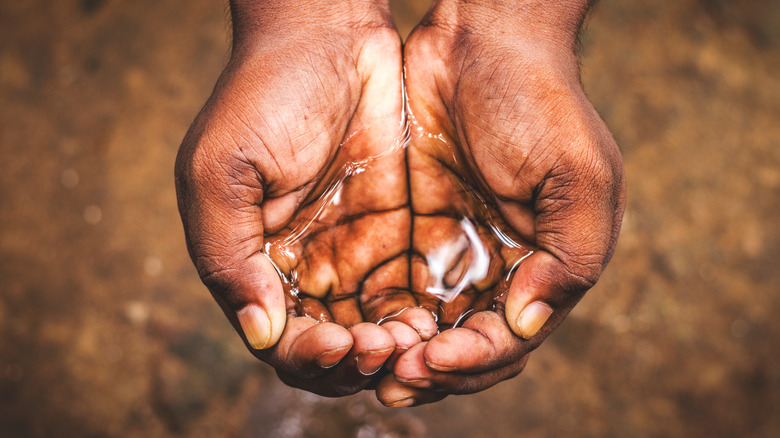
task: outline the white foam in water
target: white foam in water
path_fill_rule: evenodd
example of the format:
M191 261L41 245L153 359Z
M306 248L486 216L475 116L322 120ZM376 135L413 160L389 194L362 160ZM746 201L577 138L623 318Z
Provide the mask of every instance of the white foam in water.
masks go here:
M464 234L459 236L454 242L449 242L435 249L426 255L429 277L429 282L434 283L426 288L426 292L430 293L445 302L450 302L472 284L483 280L488 272L490 258L487 250L481 241L473 224L466 217L459 221ZM458 258L462 257L464 251L469 251L471 256L471 262L468 268L455 285L447 288L444 278Z

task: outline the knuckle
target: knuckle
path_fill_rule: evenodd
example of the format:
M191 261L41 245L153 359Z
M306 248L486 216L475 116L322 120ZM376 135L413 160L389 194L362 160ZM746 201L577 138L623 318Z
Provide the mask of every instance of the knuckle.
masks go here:
M571 295L579 296L595 285L602 273L606 254L606 248L601 248L600 244L595 252L590 238L584 236L579 243L572 246L571 241L557 234L557 238L569 241L569 245L564 245L562 241L556 241L556 237L550 238L546 250L556 259L550 269L540 273L544 278L538 279L544 283L558 284L562 290Z
M202 282L210 289L219 290L226 290L233 289L236 284L239 270L223 262L221 257L214 257L206 255L196 257L195 262L197 270Z
M580 256L565 261L563 278L567 287L565 289L575 293L583 293L594 286L601 275L603 256L599 255L591 255L587 256Z
M615 185L613 172L611 171L609 163L603 153L593 141L589 140L574 142L579 144L570 150L571 153L566 153L559 157L551 173L554 179L558 181L560 185L580 192L584 190L586 194L590 194L599 196L612 190Z
M209 289L222 290L235 289L239 282L247 279L242 274L245 269L243 267L245 259L241 256L240 252L236 252L237 245L226 242L219 243L209 239L202 239L199 243L192 246L193 262L202 281Z
M614 175L606 161L600 157L601 153L597 151L592 153L586 163L584 163L581 177L585 185L585 195L592 199L606 199L604 195L611 195L616 189L616 183Z

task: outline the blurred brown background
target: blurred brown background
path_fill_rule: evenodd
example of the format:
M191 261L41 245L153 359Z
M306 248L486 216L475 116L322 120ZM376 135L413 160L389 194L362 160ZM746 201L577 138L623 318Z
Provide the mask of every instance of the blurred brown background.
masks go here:
M175 202L171 169L178 145L228 57L229 37L226 6L222 0L104 0L0 1L0 436L386 437L560 437L780 436L780 364L780 326L775 321L780 277L780 2L707 0L676 1L602 0L583 37L584 86L623 148L629 187L628 208L616 256L601 280L554 335L535 353L523 375L476 395L449 398L435 405L403 410L384 410L369 393L342 399L325 399L282 386L268 367L252 358L199 281L187 256ZM394 1L401 31L406 33L426 8L427 1Z

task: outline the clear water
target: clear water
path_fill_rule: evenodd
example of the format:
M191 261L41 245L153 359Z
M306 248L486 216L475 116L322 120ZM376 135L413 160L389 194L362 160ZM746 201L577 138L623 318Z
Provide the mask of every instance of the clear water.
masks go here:
M423 307L432 313L441 330L460 324L473 312L492 308L508 287L512 274L520 262L531 253L531 247L508 228L497 211L490 195L469 177L457 147L441 133L428 133L418 127L413 115L406 113L399 137L383 150L377 150L371 139L358 133L351 136L343 143L321 182L296 213L292 222L281 231L266 237L264 252L274 264L298 313L323 321L333 321L348 327L363 321L379 323L411 307Z

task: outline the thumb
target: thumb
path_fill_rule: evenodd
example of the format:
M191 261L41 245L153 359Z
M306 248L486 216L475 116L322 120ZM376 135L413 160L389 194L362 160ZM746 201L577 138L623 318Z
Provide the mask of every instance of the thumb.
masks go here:
M592 283L575 275L559 260L551 254L542 249L531 254L518 268L511 283L506 301L505 312L507 323L515 334L525 339L530 339L539 334L541 340L560 323Z
M613 251L619 231L625 196L622 168L609 160L601 160L601 165L577 166L578 158L569 158L569 166L551 171L548 179L542 182L535 204L535 231L538 250L526 259L514 274L506 301L505 312L508 324L518 336L528 339L538 336L538 343L560 323L588 289L596 283Z
M268 258L263 253L257 253L246 259L233 262L232 267L209 275L202 279L229 319L248 345L257 350L263 350L274 346L279 340L285 327L287 314L282 284L278 274Z
M253 349L267 349L276 344L284 329L286 321L286 308L282 282L272 263L262 252L263 240L263 217L261 207L263 192L257 172L252 164L239 157L214 152L214 144L185 140L176 163L176 184L178 201L189 252L202 280L236 329Z
M262 251L262 225L259 205L237 209L221 204L219 199L210 199L194 203L187 213L183 213L189 251L203 282L238 332L242 333L248 345L259 350L270 348L277 343L284 329L286 321L286 309L283 288L279 275L271 262Z

